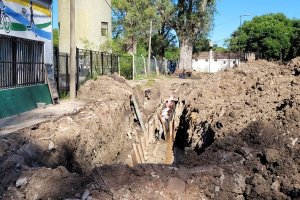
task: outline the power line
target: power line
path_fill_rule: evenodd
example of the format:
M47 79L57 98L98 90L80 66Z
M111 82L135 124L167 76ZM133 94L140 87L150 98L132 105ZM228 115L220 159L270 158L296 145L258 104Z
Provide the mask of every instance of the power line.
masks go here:
M109 4L107 0L105 0L106 4L110 7L113 12L115 12L111 5Z
M220 43L218 42L224 41L228 39L230 39L231 36L226 36L228 37L221 39L213 41L216 43Z
M228 22L224 22L214 26L216 27L214 28L219 28L220 27L231 23L239 19L239 17L236 17L232 19L227 21Z
M116 12L113 8L107 1L108 0L105 0L106 3L110 8L113 12L115 15Z

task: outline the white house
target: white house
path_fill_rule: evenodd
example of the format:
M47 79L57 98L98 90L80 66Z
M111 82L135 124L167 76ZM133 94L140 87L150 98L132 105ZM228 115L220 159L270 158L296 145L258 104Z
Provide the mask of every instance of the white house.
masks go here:
M240 64L240 61L239 54L235 53L215 52L212 51L208 52L202 52L198 54L194 54L193 56L192 63L192 67L195 71L202 72L207 72L211 73L216 72L222 70L226 68L231 68Z

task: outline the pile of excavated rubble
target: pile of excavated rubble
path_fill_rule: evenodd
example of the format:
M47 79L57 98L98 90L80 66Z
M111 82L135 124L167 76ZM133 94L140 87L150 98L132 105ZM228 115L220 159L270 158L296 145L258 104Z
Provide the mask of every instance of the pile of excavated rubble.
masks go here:
M153 83L131 88L127 81L116 75L112 78L102 77L95 81L89 81L81 89L79 93L80 98L93 100L90 104L72 115L0 138L0 199L53 199L212 199L271 199L295 200L300 198L300 147L299 142L300 108L299 65L294 61L286 66L263 61L254 61L243 64L239 67L212 74L200 74L197 80L185 79L159 80ZM160 91L172 91L184 107L178 114L174 152L175 161L173 165L153 164L146 164L130 167L120 163L124 154L132 147L131 135L141 132L130 105L130 96L135 95L145 122L161 102ZM144 91L150 88L151 92L150 99L144 97Z

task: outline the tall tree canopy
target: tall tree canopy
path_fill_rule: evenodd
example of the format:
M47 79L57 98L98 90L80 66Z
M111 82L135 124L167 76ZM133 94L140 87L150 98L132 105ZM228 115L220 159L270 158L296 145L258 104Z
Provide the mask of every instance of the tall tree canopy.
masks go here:
M271 59L281 59L279 58L287 59L296 55L299 50L299 37L300 23L296 20L292 20L288 19L285 15L278 13L280 14L270 14L254 17L253 20L244 23L239 29L234 32L228 42L230 49L236 51L240 48L244 51L257 52L261 53L264 58Z
M196 41L201 38L205 37L211 29L214 15L215 13L215 8L216 0L172 0L174 8L170 19L170 23L171 27L175 30L179 39L180 51L180 58L179 67L187 69L192 68L192 57L193 47Z
M128 50L132 52L136 53L137 43L139 41L145 42L145 41L149 36L149 29L151 19L154 23L154 29L158 29L161 22L161 17L158 13L158 7L161 6L161 1L137 0L112 0L112 5L114 9L113 18L113 34L115 38L121 37L122 39L127 40Z
M138 41L145 44L149 36L149 29L150 21L153 21L153 47L154 55L164 56L168 50L175 53L171 55L177 55L176 51L174 48L178 37L180 49L180 68L192 68L192 57L193 47L198 40L205 37L211 29L212 22L215 11L215 6L216 0L112 0L112 4L114 9L113 19L114 31L114 36L118 38L122 38L127 41L127 44L131 44L131 51L136 53L135 48Z

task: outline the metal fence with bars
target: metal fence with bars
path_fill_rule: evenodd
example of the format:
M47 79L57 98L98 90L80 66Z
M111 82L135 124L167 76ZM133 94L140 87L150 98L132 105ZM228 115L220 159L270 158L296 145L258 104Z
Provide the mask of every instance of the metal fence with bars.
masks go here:
M118 73L118 56L114 54L107 53L95 51L80 49L77 48L76 52L77 64L78 80L80 84L82 82L89 78L100 75L108 75L112 74L116 72Z
M81 84L87 80L95 77L101 75L109 75L119 71L119 60L117 55L113 54L95 51L80 49L76 48L76 65L77 69L76 78L77 91ZM70 77L70 68L69 64L70 62L70 58L69 54L65 53L60 53L58 49L54 49L54 59L55 73L55 77L57 84L57 88L60 95L64 93L69 93Z
M4 89L24 86L28 86L32 85L45 83L45 75L44 52L44 43L39 41L35 41L31 40L8 36L0 35L0 89Z

